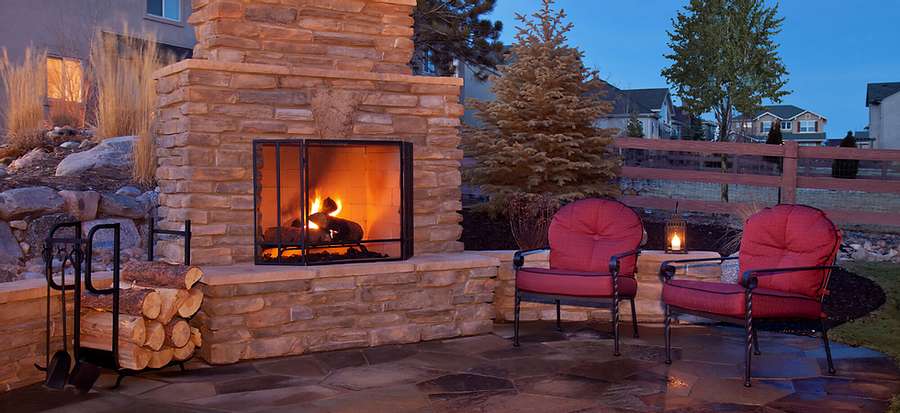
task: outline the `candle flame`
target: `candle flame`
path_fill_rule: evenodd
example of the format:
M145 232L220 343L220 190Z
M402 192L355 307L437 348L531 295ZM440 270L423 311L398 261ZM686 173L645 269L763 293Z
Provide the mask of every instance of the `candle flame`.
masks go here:
M678 233L674 234L672 238L671 243L672 250L681 250L682 245L682 241L678 234L676 234Z

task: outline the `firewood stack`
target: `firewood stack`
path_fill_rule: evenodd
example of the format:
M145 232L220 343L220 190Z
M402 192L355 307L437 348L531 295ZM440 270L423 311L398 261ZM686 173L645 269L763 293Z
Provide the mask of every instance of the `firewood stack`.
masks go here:
M162 367L174 360L182 361L190 358L202 342L200 331L188 324L187 320L199 310L203 299L203 292L194 286L204 273L197 267L156 262L129 262L122 266L119 306L119 363L121 367L133 370ZM98 295L86 293L82 297L81 346L89 348L112 351L112 295Z

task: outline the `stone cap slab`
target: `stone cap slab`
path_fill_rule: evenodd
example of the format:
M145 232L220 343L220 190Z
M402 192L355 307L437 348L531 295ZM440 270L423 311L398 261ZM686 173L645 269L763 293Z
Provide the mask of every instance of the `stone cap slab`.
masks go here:
M22 301L45 297L47 285L45 279L28 279L4 283L0 283L0 304ZM112 272L97 272L92 275L92 279L97 287L102 288L106 288L111 284ZM59 291L51 289L51 295L55 296L59 295ZM60 282L59 277L55 277L56 283ZM72 277L67 277L69 283Z
M158 70L152 75L157 79L189 70L209 70L229 72L311 77L373 81L394 82L457 86L462 86L464 82L462 78L446 77L421 76L391 73L365 72L324 69L305 67L293 67L274 65L236 62L229 62L195 59L186 59Z
M435 271L493 267L501 265L498 259L472 252L461 252L463 253L425 254L404 261L388 261L368 263L352 263L336 265L307 266L257 265L250 263L221 266L204 267L204 275L200 282L211 286L255 283L364 275L408 273L419 271Z

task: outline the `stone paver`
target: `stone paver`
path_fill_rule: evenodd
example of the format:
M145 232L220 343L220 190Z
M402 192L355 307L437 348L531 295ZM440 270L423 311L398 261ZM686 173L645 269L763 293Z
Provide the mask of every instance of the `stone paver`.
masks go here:
M552 323L523 323L523 346L512 348L509 325L498 325L495 334L405 345L396 345L255 361L226 366L209 366L192 361L185 372L170 369L127 378L119 389L109 390L115 376L105 374L91 393L80 397L70 390L54 391L35 385L0 395L0 412L60 411L65 412L300 412L583 412L882 412L900 389L900 369L887 357L871 350L833 344L838 374L828 377L818 339L764 332L760 336L763 354L754 359L754 387L742 387L742 328L681 326L674 331L673 365L664 365L660 328L641 328L641 339L623 336L622 357L613 357L608 326L582 323L565 325L563 333L554 331Z

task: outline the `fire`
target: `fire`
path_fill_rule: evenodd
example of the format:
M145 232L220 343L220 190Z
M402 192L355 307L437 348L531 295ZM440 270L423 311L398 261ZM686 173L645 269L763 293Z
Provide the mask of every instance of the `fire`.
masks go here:
M309 215L311 215L320 212L322 208L322 198L318 190L315 193L315 197L312 203L311 203ZM336 210L328 214L330 216L338 216L342 210L342 202L340 198L336 197L331 197L335 202L337 207ZM308 224L308 228L313 229L319 229L318 225L310 221Z
M681 250L682 245L682 241L678 234L676 234L678 233L674 234L671 240L671 249L676 251Z

